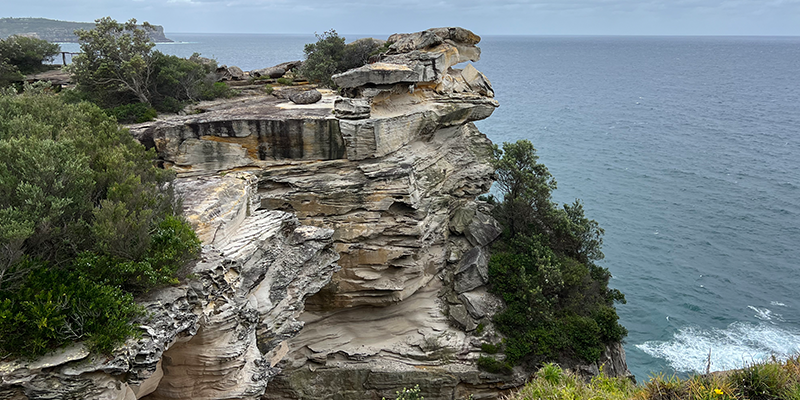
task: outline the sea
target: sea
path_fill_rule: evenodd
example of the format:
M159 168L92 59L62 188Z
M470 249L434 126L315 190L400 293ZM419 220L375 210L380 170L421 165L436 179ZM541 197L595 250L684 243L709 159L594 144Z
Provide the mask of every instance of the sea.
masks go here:
M624 292L628 303L617 305L621 323L630 331L624 344L630 369L640 381L659 373L683 375L735 368L762 360L800 353L800 96L800 37L489 36L481 41L482 59L473 64L491 80L500 106L491 117L476 124L496 144L528 138L559 184L553 198L562 204L581 198L589 218L595 219L605 231L602 264L614 274L610 285ZM225 64L251 70L303 58L303 45L315 41L314 35L167 34L175 43L157 45L161 52L187 57L196 52ZM77 51L77 44L64 44L64 51ZM371 35L341 35L350 40Z

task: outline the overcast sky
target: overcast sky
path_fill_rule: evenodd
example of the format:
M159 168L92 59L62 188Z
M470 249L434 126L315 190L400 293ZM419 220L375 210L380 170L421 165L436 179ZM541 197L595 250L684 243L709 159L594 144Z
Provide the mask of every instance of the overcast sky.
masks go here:
M445 0L398 0L392 1L336 0L1 0L0 17L37 17L86 22L105 16L120 20L136 19L164 26L166 33L291 33L309 34L333 28L342 33L365 34L386 34L417 31L432 27L447 26L462 26L482 35L503 34L566 35L800 35L800 0L513 0L509 1Z

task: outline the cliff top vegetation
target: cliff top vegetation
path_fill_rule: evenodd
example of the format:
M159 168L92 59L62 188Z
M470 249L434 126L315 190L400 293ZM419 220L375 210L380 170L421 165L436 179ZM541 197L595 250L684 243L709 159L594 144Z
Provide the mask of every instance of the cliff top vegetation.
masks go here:
M66 104L61 96L30 86L19 96L12 89L0 93L0 157L5 161L0 167L0 358L10 355L37 356L67 343L85 341L96 350L108 351L134 332L131 321L141 313L132 297L156 286L174 283L176 271L199 253L199 240L182 217L172 187L173 174L152 165L156 154L147 150L98 107L90 103Z
M50 66L42 64L46 61L51 61L55 55L59 53L60 49L59 45L50 43L39 39L21 36L12 36L5 39L0 39L0 88L4 87L16 82L22 82L24 75L43 71L49 69Z
M559 399L626 400L800 400L800 359L796 356L783 361L776 360L760 363L754 363L742 369L694 376L684 379L673 376L657 375L640 385L636 385L629 379L620 377L612 378L600 375L587 382L553 364L547 364L521 389L508 397L507 400Z
M147 32L153 26L145 22L139 25L135 19L121 23L107 17L97 20L93 29L75 31L81 43L81 53L73 58L73 63L66 68L74 77L77 87L68 98L74 101L88 100L107 110L122 122L144 122L154 117L156 110L160 112L178 112L187 104L196 101L232 96L233 92L223 82L216 82L216 63L203 61L197 54L188 59L166 55L154 49L155 44Z
M552 199L551 194L557 184L543 163L539 163L535 148L528 140L522 140L515 143L504 143L502 149L494 145L494 162L501 199L495 206L494 215L504 228L501 238L494 246L489 264L489 282L491 291L503 298L506 308L493 317L496 327L507 337L501 345L506 359L500 361L490 356L481 357L478 365L492 372L509 371L515 364L562 360L597 361L607 344L621 341L628 332L619 324L614 302L624 302L624 296L617 290L607 288L611 273L594 263L604 257L601 251L603 231L596 222L585 217L583 207L579 201L559 207Z
M369 39L361 39L348 44L345 43L346 39L340 36L332 29L321 34L316 34L317 42L304 45L304 50L306 58L299 72L303 76L313 82L329 87L336 87L331 78L335 74L344 72L367 64L369 57L382 49L377 40Z
M43 18L0 18L0 38L4 38L15 35L22 35L34 37L51 42L77 42L78 38L73 32L77 30L90 30L94 28L96 24L89 22L78 22L55 20ZM153 26L154 29L149 33L152 39L157 42L172 42L163 35L163 29L159 26Z

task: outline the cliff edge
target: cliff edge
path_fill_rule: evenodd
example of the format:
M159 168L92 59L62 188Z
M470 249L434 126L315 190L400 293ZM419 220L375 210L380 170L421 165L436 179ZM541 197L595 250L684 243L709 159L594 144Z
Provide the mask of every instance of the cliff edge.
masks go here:
M207 247L185 284L155 292L142 301L155 318L142 324L143 337L129 341L112 359L96 358L77 348L34 363L7 363L0 366L0 398L77 398L82 386L94 390L91 398L126 399L244 399L393 398L397 390L418 384L427 399L497 398L503 391L523 384L532 372L518 368L510 375L486 373L475 366L483 344L500 341L490 319L504 304L487 291L489 246L502 232L486 204L475 200L493 185L492 144L472 123L490 116L498 105L489 80L470 63L480 59L479 36L463 28L440 28L390 36L390 48L373 63L333 76L343 95L322 89L320 101L301 105L269 94L250 96L203 106L200 114L173 116L130 127L137 140L156 150L163 165L178 172L177 187L183 194L188 218ZM627 371L621 346L611 346L597 364L575 367L593 375L602 363L607 373L624 375Z

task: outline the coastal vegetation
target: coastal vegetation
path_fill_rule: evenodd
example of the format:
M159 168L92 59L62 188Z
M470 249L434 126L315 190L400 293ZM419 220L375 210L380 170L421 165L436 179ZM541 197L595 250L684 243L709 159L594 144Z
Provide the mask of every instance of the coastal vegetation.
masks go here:
M657 375L640 385L635 385L631 380L621 377L610 378L602 374L587 381L553 364L545 364L525 386L506 399L511 400L560 399L627 400L793 400L800 399L800 359L796 356L783 361L777 360L752 364L741 369L693 376L683 379L676 376Z
M367 64L371 55L381 48L377 41L370 39L361 39L348 44L345 43L346 39L340 36L332 29L321 34L316 34L317 42L306 44L304 50L306 58L299 72L304 77L310 81L325 86L334 88L335 85L330 76Z
M73 32L80 29L89 30L94 28L94 23L65 21L42 18L0 18L0 38L3 38L15 35L22 35L37 38L46 41L63 43L67 42L74 43L78 42L78 38ZM150 32L152 39L157 42L172 42L164 36L163 28L154 24L155 29Z
M155 287L176 282L175 272L198 254L200 242L186 221L181 218L179 204L171 185L174 174L154 166L155 153L147 150L96 105L86 102L69 104L59 95L28 85L22 95L8 89L0 93L0 157L5 161L0 167L0 356L37 356L62 345L84 340L94 350L107 352L135 331L130 322L143 312L134 302L134 296Z
M121 23L107 17L96 21L94 29L75 31L81 43L81 53L73 58L73 62L67 69L74 77L77 87L68 98L75 100L88 100L107 110L113 115L123 118L119 122L141 122L151 115L150 107L160 112L178 112L188 103L222 97L230 97L233 93L224 83L216 82L216 63L211 60L200 58L197 53L188 59L164 54L154 49L155 45L148 32L154 28L148 22L138 25L135 19ZM129 107L132 104L142 104L148 107ZM128 107L119 111L119 107Z
M37 73L49 69L49 66L42 64L46 61L52 61L53 57L60 52L60 45L35 38L20 36L11 36L5 39L0 39L0 88L10 85L12 83L23 81L25 74Z
M624 302L624 294L608 287L610 272L594 263L604 257L601 251L603 231L596 222L585 217L583 207L579 201L559 207L552 199L551 194L557 184L543 163L539 163L535 148L528 140L522 140L515 143L504 143L502 149L495 145L493 162L496 169L496 181L501 197L494 206L494 215L504 228L501 238L493 247L489 267L490 290L504 300L506 308L493 317L497 329L506 336L502 345L505 357L502 361L488 354L478 360L479 367L492 372L506 372L519 363L539 364L546 361L565 360L597 361L607 344L619 342L627 335L626 329L619 324L614 302Z

